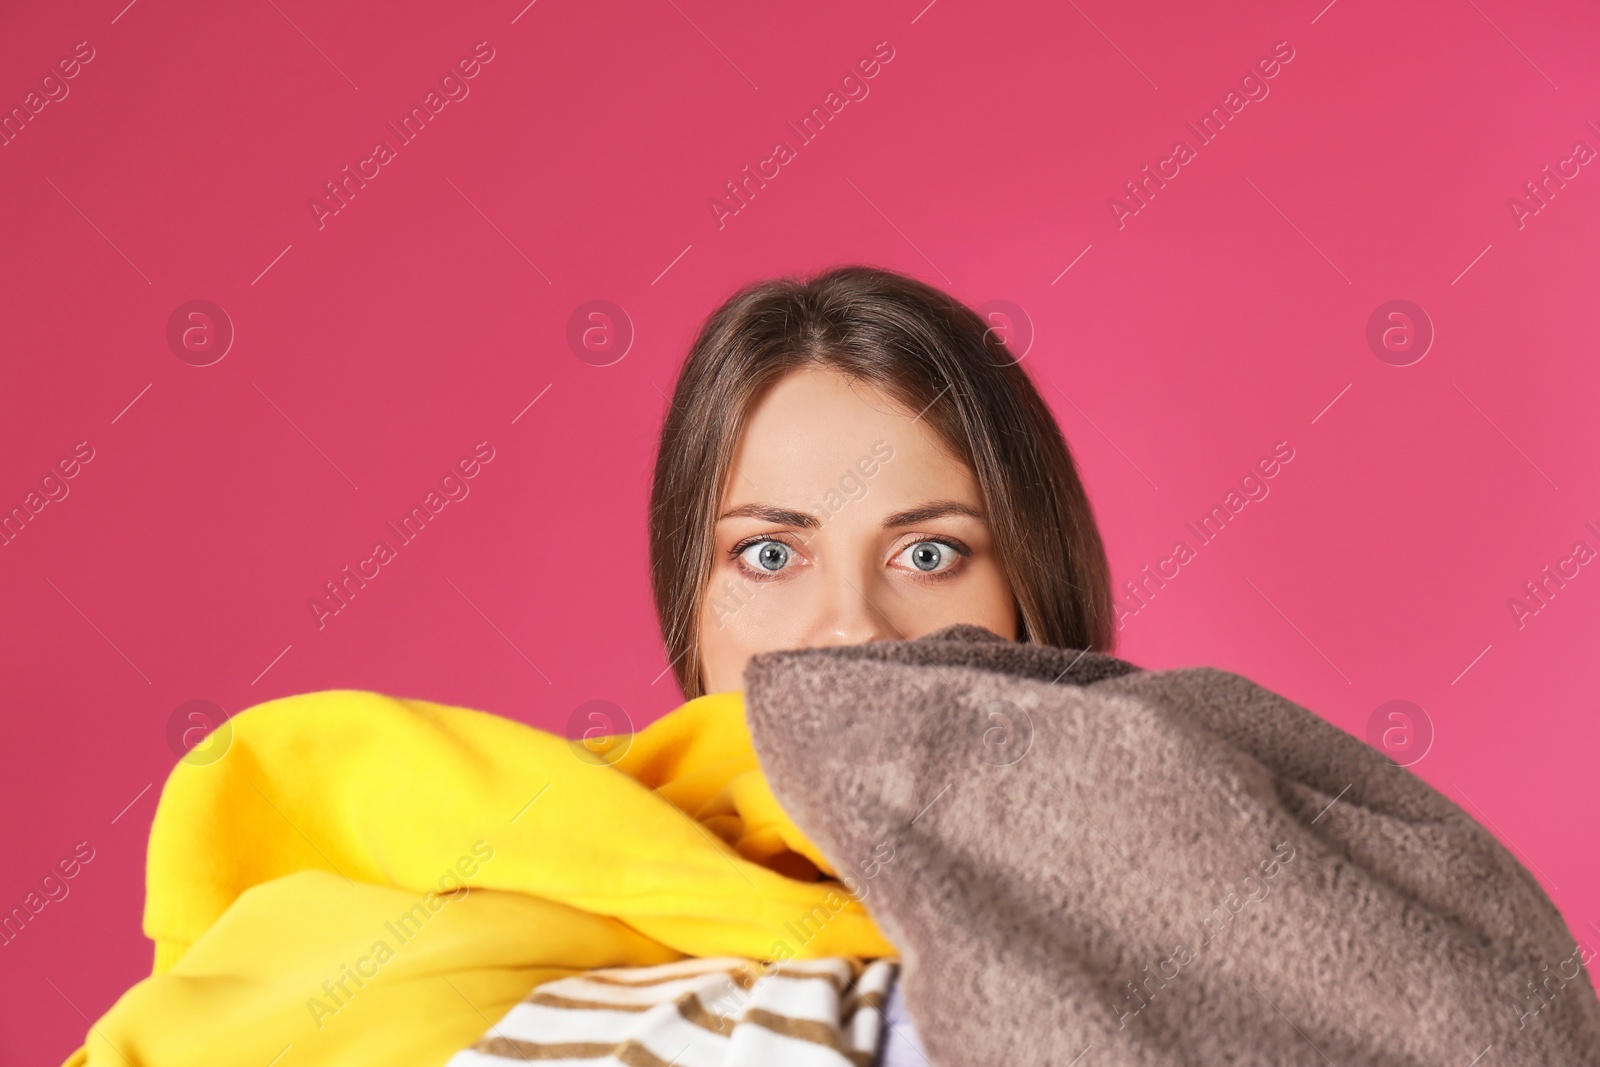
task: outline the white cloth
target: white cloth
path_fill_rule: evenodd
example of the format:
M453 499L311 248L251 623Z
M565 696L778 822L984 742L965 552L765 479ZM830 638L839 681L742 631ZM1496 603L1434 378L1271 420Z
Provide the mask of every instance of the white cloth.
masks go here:
M446 1067L523 1067L531 1061L549 1067L870 1067L884 1032L883 1004L898 964L893 960L863 961L842 957L768 964L737 958L692 959L653 967L603 969L540 985L472 1046L455 1055Z
M884 1005L885 1031L878 1058L873 1067L930 1067L930 1062L923 1049L914 1023L905 1007L899 972L894 977Z

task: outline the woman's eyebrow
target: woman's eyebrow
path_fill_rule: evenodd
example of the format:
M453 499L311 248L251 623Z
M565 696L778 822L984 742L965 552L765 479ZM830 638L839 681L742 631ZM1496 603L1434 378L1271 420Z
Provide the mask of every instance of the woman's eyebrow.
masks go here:
M882 524L884 528L891 528L917 525L936 519L956 515L966 516L982 521L987 521L981 511L971 505L958 501L937 501L891 514L884 519Z
M821 520L815 515L761 503L750 503L733 508L723 513L718 519L739 518L756 518L776 525L811 529L821 526Z

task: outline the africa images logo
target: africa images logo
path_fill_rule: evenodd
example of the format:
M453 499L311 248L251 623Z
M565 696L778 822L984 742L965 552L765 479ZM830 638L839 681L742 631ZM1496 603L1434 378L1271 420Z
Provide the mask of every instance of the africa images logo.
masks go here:
M1230 89L1217 104L1195 122L1184 123L1196 142L1193 147L1185 138L1176 141L1169 156L1157 161L1154 168L1147 164L1143 166L1141 175L1125 182L1125 196L1113 196L1106 201L1117 230L1126 228L1127 219L1140 213L1169 181L1178 177L1183 167L1199 157L1198 149L1212 143L1249 103L1264 101L1271 92L1269 83L1297 54L1287 40L1275 44L1271 55L1260 59L1238 80L1239 90Z
M339 178L324 183L325 195L308 200L318 231L324 228L328 219L345 209L369 180L376 179L385 167L398 157L397 147L409 145L450 103L464 101L472 91L469 84L497 54L486 40L475 44L472 55L463 58L440 78L438 90L429 89L419 104L415 104L397 121L384 124L394 137L394 144L382 137L374 145L370 156L357 162L354 169L345 164Z
M869 80L876 77L897 55L887 40L875 44L872 56L863 58L839 79L839 90L829 90L821 103L797 120L784 123L796 145L802 148L812 143L823 131L852 102L864 101L870 93ZM725 227L728 219L740 213L767 182L778 177L784 167L800 156L786 137L776 141L769 156L756 164L754 170L748 165L744 166L740 176L724 183L725 198L721 195L708 199L708 206L719 231Z

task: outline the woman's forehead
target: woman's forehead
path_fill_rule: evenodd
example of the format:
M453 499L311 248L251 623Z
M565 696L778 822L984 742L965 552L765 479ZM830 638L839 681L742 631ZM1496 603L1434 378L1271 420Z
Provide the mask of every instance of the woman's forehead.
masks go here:
M927 419L903 406L874 385L849 379L831 368L805 368L781 378L753 404L735 452L723 510L757 502L808 510L830 490L861 495L864 482L886 513L904 507L909 502L940 498L979 503L976 482L966 465L951 455Z

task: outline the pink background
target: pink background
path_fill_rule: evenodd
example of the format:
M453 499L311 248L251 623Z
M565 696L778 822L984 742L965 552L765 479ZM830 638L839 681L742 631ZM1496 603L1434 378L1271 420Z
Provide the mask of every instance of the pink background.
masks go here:
M1153 564L1279 440L1296 458L1124 626L1119 652L1146 667L1217 664L1276 688L1359 736L1386 700L1419 704L1435 736L1415 770L1490 826L1537 873L1579 937L1600 936L1599 775L1594 774L1600 567L1585 566L1521 629L1507 601L1600 526L1593 301L1600 278L1600 166L1588 164L1520 227L1507 201L1581 142L1600 149L1600 14L1579 0L1188 4L975 5L968 0L756 6L705 0L436 4L115 1L12 9L0 21L0 107L10 110L82 39L95 55L0 153L4 383L0 391L0 507L13 508L82 440L95 456L0 554L5 751L2 910L10 910L81 840L96 856L0 955L1 1061L54 1063L150 964L140 923L143 853L179 705L209 699L231 712L282 694L353 686L483 708L558 731L583 701L614 700L640 726L677 704L647 593L645 506L653 440L678 363L700 319L737 284L854 260L912 272L975 305L1010 300L1028 319L996 324L1033 339L1026 360L1081 460L1120 583ZM307 603L482 440L496 451L469 489L320 630ZM320 230L309 203L482 40L495 50L469 86ZM1366 344L1367 318L1391 298L1420 304L1437 333L1420 363L1390 366ZM197 368L168 348L167 319L194 298L220 305L238 334L223 360ZM565 339L573 310L599 298L624 308L636 339L612 366L581 361ZM787 130L882 40L895 55L811 145ZM1295 55L1206 147L1187 130L1282 40ZM1182 137L1198 154L1120 230L1107 202ZM708 201L782 138L798 155L720 229Z

